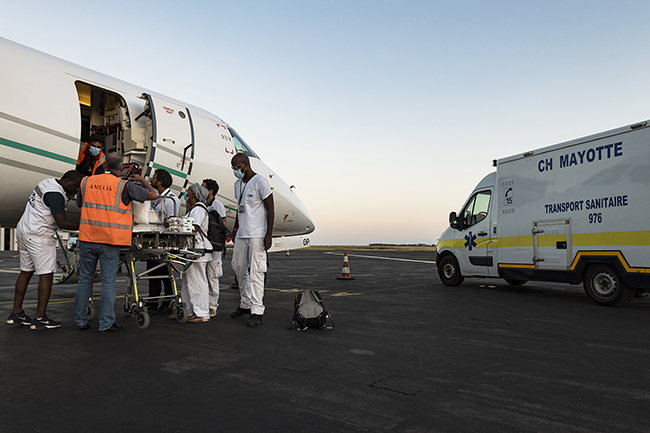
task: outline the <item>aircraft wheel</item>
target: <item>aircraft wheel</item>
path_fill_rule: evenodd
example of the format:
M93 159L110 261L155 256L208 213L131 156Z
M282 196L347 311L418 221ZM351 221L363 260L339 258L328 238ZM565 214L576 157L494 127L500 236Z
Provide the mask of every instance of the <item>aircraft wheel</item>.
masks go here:
M527 280L521 280L505 279L505 280L509 285L518 286L525 285L523 284L527 283Z
M188 312L186 307L184 306L183 306L176 309L176 318L179 323L184 323L187 321L188 317Z
M137 319L136 317L138 327L143 330L148 328L150 323L150 316L148 312L144 311L139 311L137 314Z
M628 287L613 268L607 265L595 265L588 268L586 274L583 285L586 293L596 304L603 306L621 306L626 304L635 296L635 290Z
M458 286L464 281L464 277L461 275L459 266L457 261L455 257L451 255L448 255L443 257L438 265L438 272L441 280L445 285L450 286Z

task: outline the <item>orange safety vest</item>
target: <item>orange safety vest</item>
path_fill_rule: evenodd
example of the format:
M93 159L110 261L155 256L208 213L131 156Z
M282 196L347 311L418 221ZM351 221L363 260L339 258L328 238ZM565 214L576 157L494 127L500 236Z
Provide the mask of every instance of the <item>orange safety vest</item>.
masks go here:
M79 231L79 240L89 242L125 246L130 246L132 242L132 212L131 203L124 205L122 198L122 193L127 181L109 173L106 173L84 178L81 183L82 203Z
M95 163L94 167L91 175L95 175L97 168L104 164L105 160L105 155L104 153L100 151L99 157ZM85 142L83 147L80 152L78 156L77 162L77 166L82 162L85 156L85 152L88 148L89 146L89 142Z

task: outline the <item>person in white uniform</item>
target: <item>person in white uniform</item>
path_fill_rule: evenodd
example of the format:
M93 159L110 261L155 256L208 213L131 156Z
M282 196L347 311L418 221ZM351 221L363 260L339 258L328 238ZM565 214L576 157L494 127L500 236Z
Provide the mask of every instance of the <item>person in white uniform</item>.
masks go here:
M22 216L17 225L16 233L20 256L20 273L15 285L14 305L13 310L7 320L7 325L17 324L27 325L34 330L49 329L61 327L61 323L48 318L46 314L46 309L51 293L53 281L53 276L57 266L56 257L56 242L54 235L58 229L78 230L80 224L67 221L65 211L65 205L76 194L83 176L75 170L67 171L60 179L51 178L41 181L36 187L30 196ZM34 273L39 276L37 309L34 319L28 318L23 309L23 302L29 282Z
M209 284L209 315L214 318L217 314L219 295L219 278L223 275L222 258L222 251L217 251L213 250L211 260L207 265L207 276ZM202 185L208 192L207 206L208 210L215 210L219 214L223 221L224 225L226 224L226 213L225 206L215 197L219 190L219 185L214 179L204 179Z
M231 313L231 317L236 318L249 314L248 326L253 327L261 325L265 308L263 304L264 288L264 275L267 269L267 256L266 251L272 246L272 231L274 219L274 205L272 192L268 180L254 172L251 168L248 156L242 153L238 153L232 158L231 163L234 174L238 179L234 186L237 203L237 214L232 234L233 241L235 244L232 261L232 267L235 272L239 283L240 297L240 306Z
M150 183L153 188L156 189L160 198L152 202L151 206L158 218L158 223L164 223L168 218L179 216L181 203L179 198L170 190L173 180L169 172L163 169L158 169L151 178ZM164 292L166 296L172 296L173 293L171 281L167 278L149 280L149 297L155 298L160 296L162 289L161 285L164 285ZM153 310L151 314L163 314L171 312L170 306L171 298L162 300L160 307L158 307L158 301L150 301L147 306ZM164 266L148 273L153 276L167 275L167 268ZM161 264L156 261L147 261L147 269L151 269Z
M207 263L211 260L212 246L207 237L209 222L207 208L205 204L208 194L207 190L197 183L193 183L186 193L187 204L192 207L185 216L194 218L194 246L196 250L204 251L204 255L196 262L191 265L183 277L181 297L187 305L189 317L187 323L200 323L209 321L209 291L206 270ZM173 313L169 318L177 319Z

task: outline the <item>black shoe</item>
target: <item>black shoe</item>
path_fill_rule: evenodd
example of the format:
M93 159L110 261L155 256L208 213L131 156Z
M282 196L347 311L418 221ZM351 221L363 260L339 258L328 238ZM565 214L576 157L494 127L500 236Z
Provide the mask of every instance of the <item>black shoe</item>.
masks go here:
M262 321L263 317L262 315L252 314L251 315L247 324L248 327L256 327L262 325Z
M89 327L91 327L89 323L87 323L83 325L78 325L78 330L86 330L91 328Z
M118 332L124 329L124 326L122 325L118 325L114 322L110 327L104 330L101 330L98 332L103 333L111 333Z
M248 309L243 309L240 307L239 306L236 310L231 313L231 317L233 318L237 318L242 317L242 316L251 314L251 312L250 308Z

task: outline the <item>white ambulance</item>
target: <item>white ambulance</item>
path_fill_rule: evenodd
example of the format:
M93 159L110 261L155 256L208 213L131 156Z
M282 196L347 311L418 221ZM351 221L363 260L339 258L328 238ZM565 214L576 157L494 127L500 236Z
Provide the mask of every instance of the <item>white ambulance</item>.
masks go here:
M442 283L451 286L461 285L465 277L488 277L503 278L511 285L520 285L530 280L583 284L587 295L599 305L612 306L623 305L650 288L650 129L647 121L493 161L497 171L486 176L473 191L458 214L450 212L450 227L442 233L437 244L437 267Z

